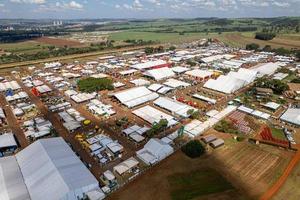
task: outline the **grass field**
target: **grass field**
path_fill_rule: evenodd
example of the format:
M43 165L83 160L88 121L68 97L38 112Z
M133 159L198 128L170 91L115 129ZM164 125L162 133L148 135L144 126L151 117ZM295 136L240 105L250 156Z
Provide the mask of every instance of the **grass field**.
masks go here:
M286 140L285 134L284 134L283 130L272 127L271 129L273 137L274 137L278 139Z
M47 46L49 46L50 45L43 44L39 42L35 41L23 41L25 42L7 43L0 43L0 49L2 49L6 51L6 52L17 53L35 53L39 51L47 50Z
M234 189L232 185L217 172L212 169L208 168L200 171L195 171L184 173L174 174L168 177L168 181L170 185L171 189L171 198L174 200L186 200L193 199L205 195L222 192L232 189Z
M118 41L122 41L130 39L137 39L135 40L141 39L147 41L151 40L153 41L157 41L163 43L171 43L190 42L196 40L197 40L208 37L209 36L204 33L185 33L184 35L180 35L177 33L164 33L144 32L125 31L123 32L119 32L110 34L110 39L113 40Z
M215 38L231 46L245 48L246 45L250 43L256 43L263 47L266 45L271 45L272 48L278 48L282 47L290 49L293 48L300 48L300 34L285 34L279 35L274 39L269 41L265 41L254 39L254 32L245 32L241 33L237 32L225 32L221 34L213 33L186 33L183 35L176 33L160 33L150 32L128 31L124 31L122 32L110 33L110 39L117 41L122 41L130 39L142 39L146 41L150 40L157 41L163 43L174 43L189 42L200 39L205 38Z

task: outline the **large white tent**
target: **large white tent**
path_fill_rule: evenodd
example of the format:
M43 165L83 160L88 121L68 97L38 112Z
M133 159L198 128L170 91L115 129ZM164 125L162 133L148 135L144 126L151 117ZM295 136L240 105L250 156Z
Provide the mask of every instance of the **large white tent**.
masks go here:
M278 62L274 63L272 62L267 63L259 64L250 69L252 70L255 71L256 71L260 77L265 75L269 75L267 76L274 74L278 68L280 68L282 63Z
M8 157L0 158L0 199L3 200L30 200L30 197L23 179L22 174L19 167L15 157L12 156Z
M159 139L155 138L152 138L145 144L144 148L136 152L138 158L148 165L154 164L162 160L173 153L174 151L173 147Z
M124 90L113 95L120 101L120 102L130 108L140 105L144 103L155 99L159 97L160 96L156 93L151 91L145 87L141 86L143 87L137 87L126 90Z
M204 85L204 87L220 92L229 94L234 92L240 89L250 83L253 82L256 77L257 73L257 72L242 68L238 70L240 71L235 72L231 72L225 76L223 75L222 75L215 80L213 79L208 80Z
M185 104L173 99L165 97L160 97L154 101L154 104L171 112L179 116L184 117L189 117L188 112L190 110L194 110L194 111L198 110L194 108L186 104Z
M145 76L150 77L156 80L161 80L167 78L169 78L175 76L175 74L170 68L166 67L163 67L161 68L149 70L143 73Z
M162 60L156 60L152 61L148 61L143 63L139 63L131 66L131 68L137 69L140 70L155 68L160 67L167 66L169 65L166 61Z
M17 199L46 200L59 200L63 199L68 200L76 200L79 198L83 198L84 194L93 190L99 189L99 184L96 179L84 165L63 139L59 137L59 138L40 139L27 147L14 156L0 159L0 186L4 185L3 195L3 200ZM0 193L0 198L2 194L2 189Z
M143 119L151 124L157 123L162 119L166 119L168 122L168 126L170 126L174 125L178 123L174 118L174 117L163 112L157 109L147 105L148 106L145 106L133 111L133 115L134 114Z

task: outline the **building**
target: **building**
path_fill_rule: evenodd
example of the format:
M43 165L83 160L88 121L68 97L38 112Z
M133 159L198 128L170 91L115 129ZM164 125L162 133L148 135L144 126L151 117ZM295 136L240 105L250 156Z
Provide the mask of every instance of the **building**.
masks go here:
M76 200L83 197L88 191L99 190L99 184L97 180L85 166L62 138L57 138L41 139L33 143L18 153L14 156L0 158L0 168L2 176L0 176L0 185L3 186L0 193L1 200L12 200L10 199L24 200L28 199L35 200L62 200Z
M299 126L300 126L300 108L288 108L286 112L280 117L281 120L294 125Z
M131 68L133 68L139 70L155 69L165 67L170 67L171 65L171 63L169 63L163 60L153 60L155 61L150 61L142 63L139 63L131 66Z
M162 160L173 153L174 151L173 147L159 139L155 138L151 138L145 145L144 148L136 152L138 158L142 160L145 164L150 165L154 164Z

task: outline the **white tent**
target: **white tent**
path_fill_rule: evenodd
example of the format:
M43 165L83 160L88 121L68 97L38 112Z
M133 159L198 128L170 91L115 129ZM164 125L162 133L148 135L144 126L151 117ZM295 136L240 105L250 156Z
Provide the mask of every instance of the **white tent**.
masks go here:
M19 167L15 157L12 156L8 157L0 158L0 199L3 200L30 200L30 197L23 179L22 174Z
M138 158L142 160L145 164L149 165L154 164L162 160L173 153L174 151L173 147L159 139L155 138L152 138L145 144L144 148L136 152Z
M75 154L68 145L62 138L52 138L48 139L41 139L35 142L17 154L16 158L20 168L29 193L32 200L37 200L44 199L42 200L75 199L82 198L84 193L98 188L98 182L95 178Z
M130 108L140 105L144 103L155 99L159 97L160 96L156 93L152 92L145 87L141 86L143 87L137 87L126 90L124 90L113 95L120 101L120 102Z
M160 80L171 77L175 76L175 74L171 69L167 67L162 67L164 68L161 68L149 70L143 73L144 75L152 78L156 80Z
M231 72L227 75L226 76L222 75L215 80L213 79L208 80L204 85L204 87L220 92L229 94L234 92L240 89L250 83L253 82L256 77L257 72L246 69L239 69L239 71L237 72Z
M154 104L171 112L182 117L189 117L188 113L186 113L190 110L192 110L196 111L198 110L186 104L180 102L176 100L165 97L160 97L154 101Z
M143 119L151 124L157 123L162 119L166 119L168 122L168 126L172 126L178 123L172 116L160 111L160 110L157 109L147 105L148 106L145 106L133 111L133 115L134 114L139 117Z

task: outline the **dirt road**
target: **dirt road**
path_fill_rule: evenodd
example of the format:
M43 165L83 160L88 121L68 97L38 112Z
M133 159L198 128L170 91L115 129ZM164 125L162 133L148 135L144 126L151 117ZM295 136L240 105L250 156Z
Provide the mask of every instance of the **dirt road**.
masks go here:
M25 136L23 131L20 126L9 104L6 100L4 95L2 93L0 96L0 103L5 113L8 124L12 131L15 135L19 144L22 147L20 148L25 148L29 143Z
M289 176L293 170L294 168L300 160L300 152L298 151L294 156L281 176L274 185L270 188L261 196L260 200L270 200L280 189L286 181ZM300 145L298 145L298 150L300 146Z
M30 90L26 87L24 85L19 79L16 79L16 80L22 88L29 96L32 102L34 103L44 116L44 117L50 121L57 132L58 132L59 136L63 137L65 141L69 143L74 151L78 154L81 160L85 163L90 165L91 166L90 170L93 174L99 181L100 177L100 176L103 172L103 170L97 162L81 145L74 137L72 134L71 134L63 127L61 122L57 113L50 112L41 100L36 96L32 94Z

